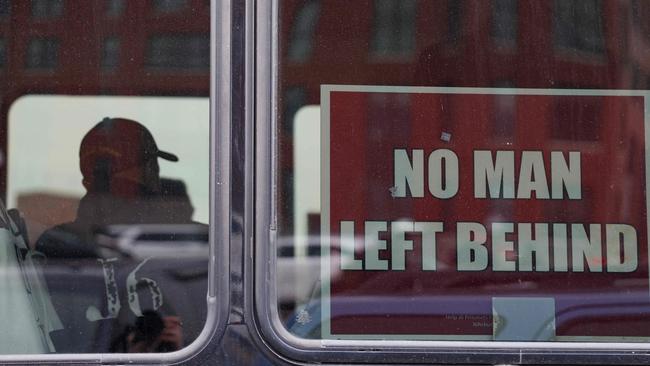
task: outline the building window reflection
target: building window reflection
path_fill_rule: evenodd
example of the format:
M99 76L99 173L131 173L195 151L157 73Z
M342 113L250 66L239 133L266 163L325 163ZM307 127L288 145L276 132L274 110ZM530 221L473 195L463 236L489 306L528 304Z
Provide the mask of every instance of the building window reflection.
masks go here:
M29 69L55 69L58 63L58 51L59 41L53 38L35 38L29 41L26 57L26 67Z
M303 87L296 86L287 89L284 95L284 113L286 121L284 125L287 129L287 133L295 130L293 125L296 112L306 104L307 98L306 92Z
M493 136L497 139L512 143L512 140L514 136L516 113L516 95L496 94L494 97L494 106Z
M110 17L116 17L122 15L124 8L124 4L125 6L124 0L107 0L106 3L106 15Z
M10 15L11 1L9 0L0 0L0 18L5 18L9 16Z
M179 11L186 7L186 0L153 0L153 7L154 11L162 13L166 13Z
M574 141L595 142L601 140L602 111L603 105L602 100L596 97L583 97L575 98L565 97L557 100L554 105L554 115L550 125L551 129L550 134L552 138L557 140Z
M119 38L115 37L109 37L104 40L102 49L101 62L102 68L107 69L113 69L117 68L119 64L120 46L120 42Z
M371 54L376 57L405 57L412 56L415 51L416 42L415 37L416 14L417 2L414 0L375 0L374 5L373 33L371 43Z
M305 62L311 57L313 48L313 38L318 22L320 10L320 0L310 0L304 4L297 14L293 25L288 52L288 59L293 62Z
M197 35L159 35L150 37L147 44L146 63L146 67L169 69L209 69L210 63L210 52L209 35L205 34Z
M34 18L56 18L61 16L63 12L63 0L32 0L31 5L31 13Z
M447 39L449 43L456 44L460 39L462 32L462 2L458 0L452 0L447 2Z
M557 48L565 49L596 54L602 54L604 51L604 46L602 16L602 3L598 0L554 0L554 41Z
M492 3L491 35L499 45L515 47L517 42L518 31L517 0L493 0Z
M0 39L0 68L4 68L6 65L6 59L7 61L6 52L6 44L4 39Z

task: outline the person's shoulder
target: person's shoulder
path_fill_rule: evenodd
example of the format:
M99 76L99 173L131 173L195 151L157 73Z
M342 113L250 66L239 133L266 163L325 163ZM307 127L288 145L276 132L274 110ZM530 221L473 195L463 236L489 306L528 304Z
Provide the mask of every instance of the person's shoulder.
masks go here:
M36 242L35 249L43 254L47 257L86 257L95 255L93 246L87 243L87 230L76 222L70 222L55 226L43 232Z
M66 223L63 223L47 229L40 235L37 241L37 244L49 241L67 239L73 236L77 236L78 234L74 222L70 222Z

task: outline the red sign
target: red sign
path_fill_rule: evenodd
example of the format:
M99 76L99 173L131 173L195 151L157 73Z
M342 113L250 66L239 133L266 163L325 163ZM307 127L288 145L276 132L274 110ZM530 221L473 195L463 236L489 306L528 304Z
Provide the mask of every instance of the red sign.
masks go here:
M643 339L650 336L650 305L647 234L645 94L639 92L609 91L322 86L322 234L323 240L322 295L323 337L334 338L494 339L512 340Z

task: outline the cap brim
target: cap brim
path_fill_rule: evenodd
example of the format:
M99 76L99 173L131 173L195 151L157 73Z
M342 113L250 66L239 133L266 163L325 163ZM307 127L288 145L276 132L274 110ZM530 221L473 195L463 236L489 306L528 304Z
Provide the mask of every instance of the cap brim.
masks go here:
M164 151L160 151L160 149L157 153L157 156L163 159L174 162L176 162L180 159L175 155Z

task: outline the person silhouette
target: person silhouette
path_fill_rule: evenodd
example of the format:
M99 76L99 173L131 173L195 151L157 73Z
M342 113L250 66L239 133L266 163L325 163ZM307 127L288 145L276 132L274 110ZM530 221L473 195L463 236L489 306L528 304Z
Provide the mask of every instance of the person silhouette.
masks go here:
M117 305L117 311L113 314L89 317L88 308L98 309L100 315L107 313L107 297L118 297L121 290L116 287L113 294L108 293L107 273L102 277L89 277L87 271L92 268L102 269L104 252L97 240L97 233L112 225L130 225L179 223L182 218L189 221L187 204L191 215L191 205L182 181L161 179L158 158L173 162L179 161L177 156L159 149L151 133L141 123L123 118L104 118L83 137L79 150L80 168L86 193L81 199L74 221L58 225L45 231L36 242L35 249L47 258L44 273L48 287L57 289L53 303L63 322L65 329L52 337L58 352L108 352L115 341L115 334L125 334L123 329L130 329L144 321L128 315L129 306ZM159 315L164 329L159 331L160 337L177 338L172 342L165 338L166 350L179 349L182 342L182 331L179 327L180 318L171 314ZM116 265L113 283L118 283L127 271L133 269L133 262L125 259ZM170 215L173 208L166 199L166 195L173 195L171 201L184 201L184 214ZM56 265L74 273L63 281L58 277ZM74 300L76 296L88 299L88 303L79 303ZM151 347L130 347L140 352ZM136 270L146 272L141 261ZM75 339L91 339L84 345ZM152 310L146 310L150 318ZM122 299L129 298L123 294Z
M80 200L76 219L72 222L59 225L44 232L36 243L36 250L42 253L49 258L97 257L97 247L93 242L95 230L107 225L124 224L163 223L166 219L152 206L160 201L161 183L159 172L158 157L173 162L178 161L178 156L158 149L152 134L141 124L132 120L120 118L105 118L87 133L82 140L79 153L81 173L83 177L82 184L88 193Z

